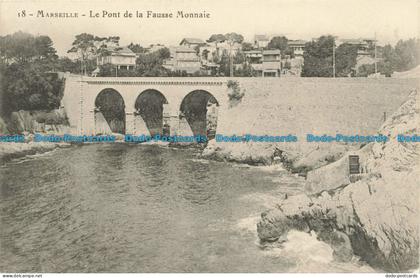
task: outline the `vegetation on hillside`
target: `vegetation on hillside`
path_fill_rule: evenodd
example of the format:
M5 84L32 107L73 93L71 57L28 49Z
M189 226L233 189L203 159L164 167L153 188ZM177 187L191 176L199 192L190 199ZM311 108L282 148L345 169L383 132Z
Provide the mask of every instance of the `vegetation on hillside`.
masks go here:
M22 32L18 32L13 34L0 37L0 76L1 80L0 89L0 96L1 102L0 115L5 116L10 115L11 112L21 110L45 110L53 109L58 107L62 96L62 90L63 80L60 79L57 74L51 73L58 63L58 58L51 39L47 36L35 36Z
M400 40L394 47L388 44L383 47L377 46L377 71L385 76L389 76L396 71L406 71L415 67L420 63L420 40L412 39ZM304 65L302 71L302 77L333 77L333 46L335 43L335 38L332 36L322 36L317 39L307 43L305 46L304 59ZM374 63L370 64L361 65L356 73L355 68L357 61L358 53L358 45L345 43L335 47L335 68L337 77L358 76L365 77L376 72ZM368 50L368 56L374 59L374 45L371 45Z

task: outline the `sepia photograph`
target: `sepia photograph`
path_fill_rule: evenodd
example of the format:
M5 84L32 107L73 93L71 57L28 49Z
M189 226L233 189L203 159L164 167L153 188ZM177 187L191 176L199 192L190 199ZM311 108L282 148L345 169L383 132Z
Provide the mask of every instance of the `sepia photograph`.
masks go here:
M327 275L359 277L414 278L419 276L420 126L420 2L415 0L184 0L0 0L0 278L32 278L70 276L117 275L166 273L172 276L209 273L214 277L249 273L254 277L274 273L280 276L314 277Z

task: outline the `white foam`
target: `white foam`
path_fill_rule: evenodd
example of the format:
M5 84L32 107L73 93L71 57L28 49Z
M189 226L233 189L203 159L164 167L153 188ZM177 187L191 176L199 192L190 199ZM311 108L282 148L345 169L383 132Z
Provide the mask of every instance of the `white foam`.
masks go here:
M197 163L208 164L209 164L209 161L205 159L189 159L192 161Z
M363 264L356 260L346 263L337 262L333 258L333 250L327 243L317 240L315 233L310 234L303 232L293 230L288 233L286 242L282 243L280 247L275 244L270 248L266 248L261 252L266 256L281 258L288 258L295 262L295 266L293 269L289 269L290 272L373 272L374 270L366 264Z
M256 234L256 230L257 224L260 219L260 216L258 215L254 215L244 218L240 219L237 223L236 226L240 230L246 232L251 232Z
M296 258L298 261L307 262L313 261L323 263L328 263L332 261L333 257L332 255L333 251L331 247L327 244L316 239L316 236L303 232L293 230L288 233L287 237L287 241L283 243L281 248L274 248L268 249L264 251L266 256L281 257L286 256Z
M284 165L278 164L272 164L274 165L260 166L256 166L254 167L262 171L267 172L284 172L288 171L282 166Z
M243 195L238 198L242 201L248 202L252 202L254 205L258 205L267 208L272 208L282 200L284 196L284 193L275 191L272 191L268 193L254 193Z

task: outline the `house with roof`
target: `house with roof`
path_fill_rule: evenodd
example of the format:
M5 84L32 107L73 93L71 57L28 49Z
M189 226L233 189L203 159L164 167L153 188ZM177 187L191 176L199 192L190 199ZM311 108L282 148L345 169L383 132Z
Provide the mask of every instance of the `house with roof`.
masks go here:
M242 48L242 44L237 42L230 44L226 41L222 41L218 42L207 42L206 44L199 47L199 56L202 61L213 62L214 62L216 57L220 57L224 54L230 55L228 54L230 53L234 56L239 52L240 52Z
M248 51L244 51L245 57L246 57L246 61L251 64L257 64L262 63L262 51L260 50L252 50Z
M268 45L270 39L269 38L267 35L255 35L254 38L254 47L258 49L266 48Z
M294 56L301 56L303 57L306 41L302 40L289 40L288 43L288 47L293 50Z
M177 47L170 47L171 57L164 61L163 67L172 71L177 72L177 71L184 72L188 74L193 74L201 69L201 65L200 60L195 49L189 47L183 46L179 46Z
M280 50L276 49L274 50L263 50L262 53L262 76L265 77L278 77L280 76L281 64L281 54Z
M185 38L180 42L180 46L182 46L191 48L195 49L194 48L206 45L206 42L198 38Z
M280 50L276 49L274 50L253 50L244 52L247 62L251 67L254 76L267 77L279 77L281 69L281 54Z
M337 46L341 45L342 44L347 44L354 45L358 46L357 53L357 57L363 56L367 56L371 55L371 51L370 50L374 49L376 41L377 40L371 39L366 39L360 38L358 39L339 39L337 42Z
M373 65L376 63L380 62L382 59L369 56L370 55L360 55L356 57L356 65L354 66L354 70L355 74L358 74L360 72L360 68L364 65Z
M136 59L137 57L135 53L127 47L107 47L103 55L99 55L97 58L97 64L99 65L110 64L114 66L118 69L122 69L131 70L135 68L136 64Z

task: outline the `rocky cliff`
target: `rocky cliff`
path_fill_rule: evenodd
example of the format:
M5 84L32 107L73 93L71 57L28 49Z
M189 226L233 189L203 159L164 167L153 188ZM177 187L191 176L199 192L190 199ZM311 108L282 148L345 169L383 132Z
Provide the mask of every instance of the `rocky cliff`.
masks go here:
M10 116L7 121L7 129L9 134L13 134L25 132L33 133L37 132L46 133L62 134L69 131L67 118L63 109L56 109L49 111L27 111L21 110L16 112L12 112Z
M359 150L346 153L340 160L308 173L307 186L308 194L293 196L280 201L276 207L263 213L257 227L259 237L262 242L287 240L288 231L297 230L316 233L319 239L332 245L336 260L346 261L357 255L373 266L385 271L408 271L419 267L419 211L420 169L419 165L420 153L420 146L418 142L401 143L396 140L397 134L418 135L420 130L419 109L419 92L412 92L406 102L381 126L380 133L391 136L391 141L383 143L370 143ZM360 159L360 175L348 175L348 155L358 155Z
M30 155L42 153L50 151L58 147L63 147L69 145L65 143L33 142L34 133L46 133L58 135L60 134L69 133L70 129L68 125L65 113L62 109L55 109L57 110L45 111L25 111L23 110L11 113L6 121L0 118L0 133L5 135L8 134L21 134L25 135L25 143L5 142L0 142L0 163L6 162L12 159Z

